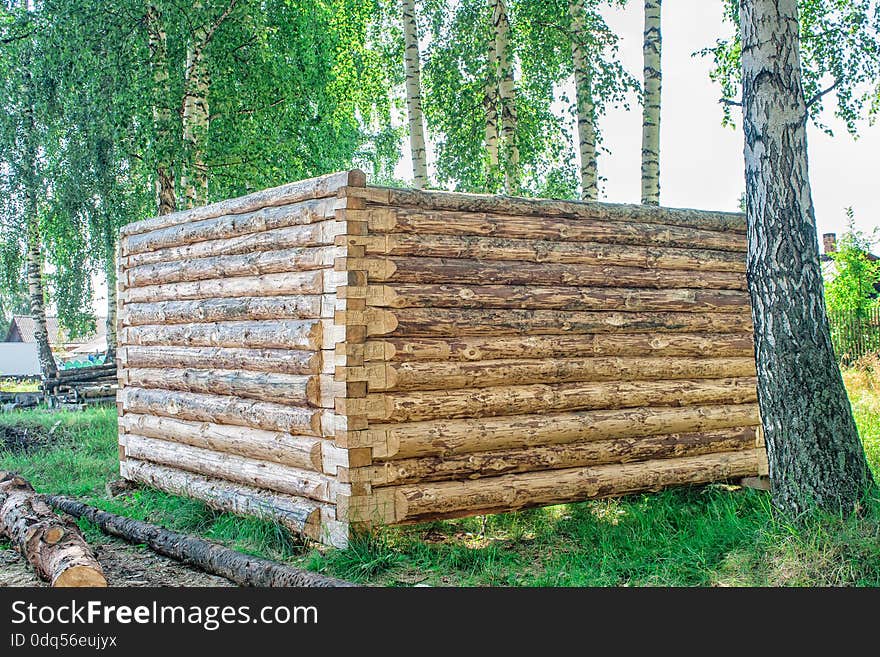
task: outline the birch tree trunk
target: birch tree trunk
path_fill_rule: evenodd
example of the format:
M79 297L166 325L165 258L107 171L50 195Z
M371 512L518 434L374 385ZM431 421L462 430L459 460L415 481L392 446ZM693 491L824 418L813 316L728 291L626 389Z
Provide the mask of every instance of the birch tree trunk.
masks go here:
M23 172L27 250L26 270L31 316L35 324L34 337L38 347L38 353L43 379L56 377L57 369L51 349L46 319L42 267L42 242L40 224L37 185L37 128L35 112L35 92L33 78L31 72L31 59L33 55L29 52L23 65L23 81L27 98L24 109L25 150L24 155Z
M420 67L420 61L417 26L414 0L402 0L401 4L405 44L406 97L407 103L414 188L423 189L428 183L427 161L421 98Z
M659 205L659 174L661 87L661 0L644 0L644 37L643 46L644 68L644 90L643 113L641 179L642 204Z
M109 363L116 358L116 351L117 335L116 331L117 309L117 298L116 253L114 249L109 249L108 261L105 267L105 274L107 285L107 306L106 329L106 340L107 346L105 362Z
M572 30L572 49L576 94L577 120L580 160L582 200L595 201L598 197L598 184L596 146L595 111L592 87L592 73L587 53L584 46L586 39L584 21L584 0L570 0L569 8Z
M505 188L506 194L516 194L519 189L519 153L516 130L517 124L516 92L510 38L510 26L505 0L493 0L493 25L495 37L496 59L498 67L499 93L501 108L501 134Z
M487 57L487 77L485 82L483 103L485 110L485 121L484 138L489 160L489 180L495 178L499 165L498 94L498 65L495 32L494 27L490 32ZM494 14L494 1L491 5Z
M815 505L833 511L851 511L872 481L831 343L823 293L815 218L808 173L806 129L807 111L802 84L799 46L797 0L741 0L740 11L742 42L744 140L748 242L747 270L754 324L759 402L767 447L773 499L778 506L795 514Z
M155 190L158 215L168 214L175 211L177 206L176 197L174 168L170 153L171 133L171 113L169 105L169 81L167 55L167 36L162 24L162 17L157 7L148 4L146 18L149 42L150 62L153 73L153 117L157 148Z
M190 208L206 204L208 184L204 147L207 139L209 124L208 92L210 84L209 74L204 54L204 44L201 40L188 46L185 72L184 93L182 112L183 142L186 158L181 177L185 207ZM201 31L197 29L196 36L201 36Z

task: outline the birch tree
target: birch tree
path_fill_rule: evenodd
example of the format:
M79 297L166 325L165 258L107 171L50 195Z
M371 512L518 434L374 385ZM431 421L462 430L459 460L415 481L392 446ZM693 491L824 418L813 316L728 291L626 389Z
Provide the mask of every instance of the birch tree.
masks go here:
M401 14L403 27L405 55L405 81L409 131L409 137L414 187L420 189L428 185L427 157L424 130L424 122L422 110L420 61L418 28L415 4L415 0L401 0Z
M797 0L741 0L739 10L742 61L742 96L748 236L747 270L754 322L759 402L768 452L772 493L776 505L795 514L815 505L828 510L848 512L854 509L872 481L831 343L823 295L816 225L809 181L807 146L808 103L803 90Z
M497 75L498 99L501 110L501 144L500 148L505 190L506 194L517 194L520 186L520 155L517 130L518 118L514 55L511 39L511 27L506 0L491 0L492 12L493 40L495 48L493 68Z
M641 203L652 205L659 205L660 191L660 137L661 83L662 79L661 56L662 41L661 30L661 0L644 0L643 77L643 111L642 134L641 183Z

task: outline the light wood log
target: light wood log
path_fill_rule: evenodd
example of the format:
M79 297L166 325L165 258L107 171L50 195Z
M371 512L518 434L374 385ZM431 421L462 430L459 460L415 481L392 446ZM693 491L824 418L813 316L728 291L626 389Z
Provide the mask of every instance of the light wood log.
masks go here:
M374 447L374 458L405 458L425 456L443 456L495 450L562 444L581 441L611 439L673 433L686 433L758 425L758 410L756 404L673 407L645 407L634 409L549 413L473 419L436 420L401 424L371 424L368 430L357 432L358 439ZM352 446L361 446L356 440Z
M320 312L321 296L290 296L286 297L245 297L222 299L210 299L195 301L166 301L154 303L126 303L120 315L123 326L135 326L147 324L183 324L197 322L222 322L242 320L270 320L319 318ZM320 333L319 321L303 323L303 330L311 329Z
M212 368L305 375L310 374L317 374L321 372L321 351L314 351L279 349L257 349L214 347L184 347L155 345L150 347L134 346L123 346L119 348L119 360L129 368L154 368L177 367L203 369Z
M756 379L751 377L721 379L689 379L670 381L646 381L595 383L567 383L543 385L517 385L456 390L437 390L370 394L363 398L346 399L338 403L337 410L345 409L351 414L364 414L370 421L391 422L407 422L424 420L511 415L548 412L606 409L646 406L683 406L699 404L736 404L756 402ZM661 371L656 374L667 379Z
M148 545L154 552L200 568L204 571L224 577L242 586L279 587L349 587L351 583L255 556L238 552L196 536L170 531L152 524L112 514L69 498L51 495L48 500L54 507L75 517L86 519L111 536L122 538L137 545Z
M156 347L167 345L178 345L185 347L260 348L284 348L306 352L320 350L322 329L319 321L276 320L266 319L262 321L241 321L206 323L155 324L124 327L120 332L120 344ZM166 315L164 306L153 313L160 322ZM298 299L319 299L316 297L302 297ZM142 312L139 317L145 317L148 313ZM180 316L176 313L171 313L172 318ZM297 298L291 299L294 303Z
M456 258L598 265L608 264L650 268L745 272L745 258L741 252L698 248L699 243L691 243L688 248L624 245L593 242L560 241L477 236L473 235L436 235L420 234L387 234L359 237L346 236L337 238L337 243L363 246L367 255L413 256L442 258Z
M268 431L254 428L184 420L133 413L126 413L119 418L120 429L127 433L180 443L220 453L226 453L318 472L322 472L322 446L325 441L315 436L301 436L279 431Z
M318 540L320 531L321 506L318 502L300 497L295 497L226 481L134 459L127 459L121 463L121 474L125 479L137 482L178 495L200 500L216 510L278 522L290 531Z
M444 338L389 338L367 341L363 347L364 359L368 361L379 360L393 362L428 361L475 361L511 358L557 358L607 355L612 356L689 356L754 357L753 337L750 333L718 333L710 334L690 333L622 334L590 334Z
M404 206L418 208L428 211L448 211L537 216L542 218L562 216L618 223L637 221L672 226L695 227L716 231L732 232L744 235L746 231L745 217L742 213L722 212L628 204L618 204L535 198L521 198L497 195L471 194L433 190L421 190L373 186L368 190L349 190L352 196L365 196L370 200L393 206Z
M426 390L455 389L507 385L512 386L539 383L557 383L579 381L619 381L642 380L709 379L728 377L755 377L754 358L622 357L592 357L574 359L507 360L460 363L452 362L406 363L396 364L393 368L394 375L388 388L392 390Z
M126 453L126 457L181 469L190 472L263 489L324 502L335 502L339 484L333 479L322 474L267 461L263 461L167 441L127 433L123 436Z
M301 247L314 247L334 244L336 236L345 234L346 226L344 221L328 220L317 223L286 227L232 237L223 238L129 255L123 258L121 264L124 268L130 270L137 267L173 261L187 261L199 258L240 255L262 251L280 250Z
M444 482L402 486L395 489L395 515L398 521L413 522L470 515L513 511L533 506L562 503L655 490L671 486L697 484L752 475L757 473L759 450L744 450L731 452L629 463L505 475L464 482Z
M387 462L350 471L352 481L369 481L373 486L415 484L434 481L474 479L508 474L660 459L680 458L688 456L754 449L755 427L742 427L708 432L669 434L577 443L513 450L506 450L454 456L407 459Z
M116 392L117 386L113 384L106 384L108 385L89 386L77 387L76 392L78 398L87 399L112 397Z
M535 240L608 243L621 245L711 249L744 253L746 249L745 235L700 229L689 225L680 227L639 222L626 223L620 222L611 223L600 219L575 219L545 216L522 216L429 210L371 208L367 213L370 233L386 233L466 235Z
M123 257L145 252L182 246L199 242L233 237L286 227L322 222L333 217L337 203L334 197L275 207L267 207L243 214L235 214L195 221L187 221L171 226L129 236L123 243Z
M506 309L492 310L413 308L394 311L397 321L395 336L418 337L453 336L457 337L480 335L490 336L517 335L565 335L577 333L644 333L673 332L684 333L697 332L740 333L752 330L751 315L744 313L708 313L656 312L649 313L604 311L586 312L574 311L514 310Z
M155 217L123 226L120 232L122 236L131 236L172 226L228 215L247 213L262 208L293 204L312 199L335 196L344 187L363 187L366 183L366 175L360 170L341 171L260 191L244 196L215 203L209 205Z
M226 395L247 399L299 406L319 405L319 389L317 377L237 370L168 368L128 368L124 375L127 384L145 389L173 390L187 392Z
M321 295L324 290L323 282L324 276L322 271L291 272L215 279L126 288L125 303L151 303L165 301L199 300L220 298L257 297L275 297L291 295Z
M736 290L743 291L747 289L745 276L735 272L696 271L665 269L650 269L612 265L601 266L513 261L486 261L480 260L407 257L388 257L384 258L341 258L335 266L353 270L365 270L371 282L439 284L487 284L545 286L605 286L612 287L685 288Z
M643 311L730 312L748 313L750 306L748 292L733 290L711 290L686 288L648 289L613 287L586 287L568 286L556 287L521 285L469 285L399 284L389 285L372 285L365 287L340 288L340 296L345 297L354 293L365 297L367 305L395 308L428 307L467 308L559 309L576 311L593 310Z
M302 248L251 252L239 255L189 259L180 261L169 261L129 268L125 271L128 287L146 286L245 276L250 277L287 272L304 272L333 266L335 247L324 247Z
M132 387L125 387L120 390L120 398L125 412L151 414L185 420L225 424L316 436L321 436L321 419L323 412L319 409L284 405L268 402L262 402L227 396L160 390L151 390Z
M106 587L107 583L102 568L76 525L55 515L46 503L26 480L12 473L0 471L0 536L8 538L17 551L28 561L39 577L49 582L52 587Z

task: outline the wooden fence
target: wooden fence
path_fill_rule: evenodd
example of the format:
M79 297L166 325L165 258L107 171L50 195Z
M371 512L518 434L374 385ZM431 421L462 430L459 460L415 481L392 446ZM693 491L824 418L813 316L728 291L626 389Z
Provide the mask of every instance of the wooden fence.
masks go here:
M829 319L832 341L837 358L842 365L849 366L863 356L880 353L880 307L875 307L862 311L847 311L829 312Z
M128 226L123 231L120 262L120 449L123 476L204 500L218 508L278 518L290 528L331 544L345 545L351 532L373 526L488 513L766 473L766 457L759 429L749 305L745 277L745 223L742 215L647 207L510 198L370 187L360 172L346 172Z

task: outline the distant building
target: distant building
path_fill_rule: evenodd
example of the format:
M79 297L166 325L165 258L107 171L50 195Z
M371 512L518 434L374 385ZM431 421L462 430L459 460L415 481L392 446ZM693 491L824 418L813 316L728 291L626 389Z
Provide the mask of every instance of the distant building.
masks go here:
M63 362L71 360L87 358L90 354L98 354L106 352L106 323L105 318L97 318L97 331L93 334L76 338L70 338L65 330L61 327L57 317L50 316L46 318L50 346L57 360ZM7 343L24 343L35 344L35 321L31 316L23 315L13 315L3 341Z

